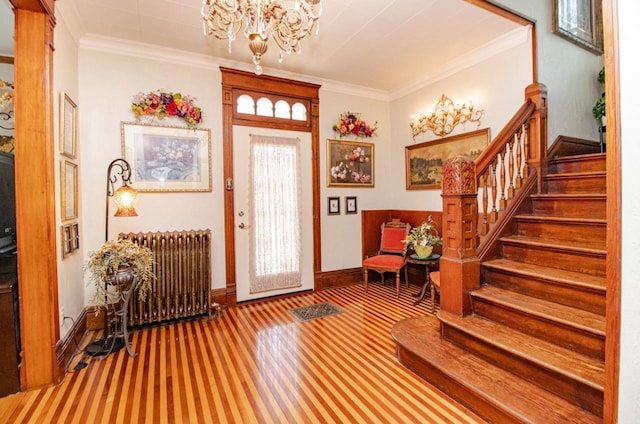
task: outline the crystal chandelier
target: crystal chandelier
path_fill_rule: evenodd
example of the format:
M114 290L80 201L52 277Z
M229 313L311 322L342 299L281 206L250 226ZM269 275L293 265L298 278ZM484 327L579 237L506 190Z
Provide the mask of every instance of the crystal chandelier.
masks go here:
M452 132L455 127L459 124L463 124L467 122L475 122L479 126L485 110L475 110L471 102L467 104L457 105L448 97L443 94L429 114L424 114L421 110L416 120L412 114L410 125L412 134L414 138L422 132L431 131L438 136L444 136Z
M282 62L284 53L301 53L301 40L311 32L316 25L316 35L320 27L316 23L321 15L322 9L321 0L204 0L201 12L204 20L204 35L212 35L218 39L228 39L229 54L231 51L231 44L235 39L238 32L244 23L244 34L249 41L249 47L253 55L253 60L256 74L262 74L262 68L260 64L261 57L268 50L268 38L272 37L280 49L279 61Z

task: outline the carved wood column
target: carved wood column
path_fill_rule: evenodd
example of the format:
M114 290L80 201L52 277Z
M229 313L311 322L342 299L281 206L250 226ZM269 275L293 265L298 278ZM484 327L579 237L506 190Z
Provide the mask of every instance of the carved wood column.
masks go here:
M23 1L14 3L15 8L15 137L17 242L18 252L18 274L20 298L20 318L23 359L21 369L21 390L30 390L59 382L62 377L64 364L59 364L56 352L56 344L60 338L59 327L57 263L56 250L57 226L55 216L55 198L53 115L52 76L53 58L53 32L55 21L52 12L53 0L44 3Z
M457 156L446 161L443 165L443 181L442 185L443 211L442 221L443 235L443 252L440 262L441 288L441 297L440 302L441 310L461 316L471 314L470 291L479 288L480 276L480 264L479 259L476 255L477 240L477 191L474 161L464 156Z
M528 162L529 168L535 168L538 172L538 192L542 192L542 182L543 174L546 173L547 155L547 89L545 85L540 83L534 83L525 88L525 100L530 99L535 104L536 108L529 121L529 158Z

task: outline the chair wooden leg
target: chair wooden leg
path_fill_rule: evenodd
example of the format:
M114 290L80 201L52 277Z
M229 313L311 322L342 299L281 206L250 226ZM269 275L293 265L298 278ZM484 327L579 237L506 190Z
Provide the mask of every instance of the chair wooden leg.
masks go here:
M431 292L431 298L432 302L431 313L434 314L435 312L435 288L433 282L430 284Z
M368 271L365 267L363 271L364 275L364 282L365 292L367 292L368 286Z
M400 271L399 271L397 272L396 273L396 293L398 298L399 298L400 288Z
M404 268L404 272L405 280L407 288L409 287L408 272L408 266L405 266Z

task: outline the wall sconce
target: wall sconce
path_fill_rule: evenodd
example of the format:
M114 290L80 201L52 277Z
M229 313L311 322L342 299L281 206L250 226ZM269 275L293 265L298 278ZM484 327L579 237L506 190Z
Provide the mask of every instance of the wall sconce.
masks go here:
M455 127L459 124L463 124L467 122L476 122L479 128L484 110L475 110L471 102L465 103L461 105L455 105L451 99L443 94L430 113L426 115L421 111L416 120L412 114L410 125L413 139L421 133L430 130L436 135L440 136L444 136L452 132Z

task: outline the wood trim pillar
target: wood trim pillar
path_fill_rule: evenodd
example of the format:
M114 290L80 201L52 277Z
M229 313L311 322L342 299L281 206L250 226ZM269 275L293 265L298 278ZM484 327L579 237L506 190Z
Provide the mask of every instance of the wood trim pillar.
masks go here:
M43 9L39 11L17 8L15 12L15 141L17 234L21 337L23 354L21 370L21 390L29 390L59 382L64 372L57 364L56 344L60 337L59 330L57 262L57 231L55 216L55 197L52 76L54 18Z
M463 156L457 156L444 162L442 190L443 205L442 220L443 252L440 262L441 284L441 293L440 304L441 310L461 316L470 314L472 306L469 293L480 287L480 261L476 255L477 239L477 193L475 169L475 164L470 158Z
M529 120L529 158L528 162L529 168L534 168L538 170L538 192L542 192L542 179L546 173L547 157L547 89L545 85L540 83L534 83L525 88L525 101L530 99L536 106L535 110Z
M607 213L606 302L605 380L604 391L604 423L618 423L621 334L621 316L622 278L621 274L622 260L622 179L621 166L622 160L620 102L620 71L618 15L618 0L604 0L602 4L603 8L603 27L605 51L605 71L606 75L605 90L607 102L606 107L606 141L607 151L606 156L607 184ZM633 53L626 51L627 58ZM625 403L632 403L629 399L625 399Z

